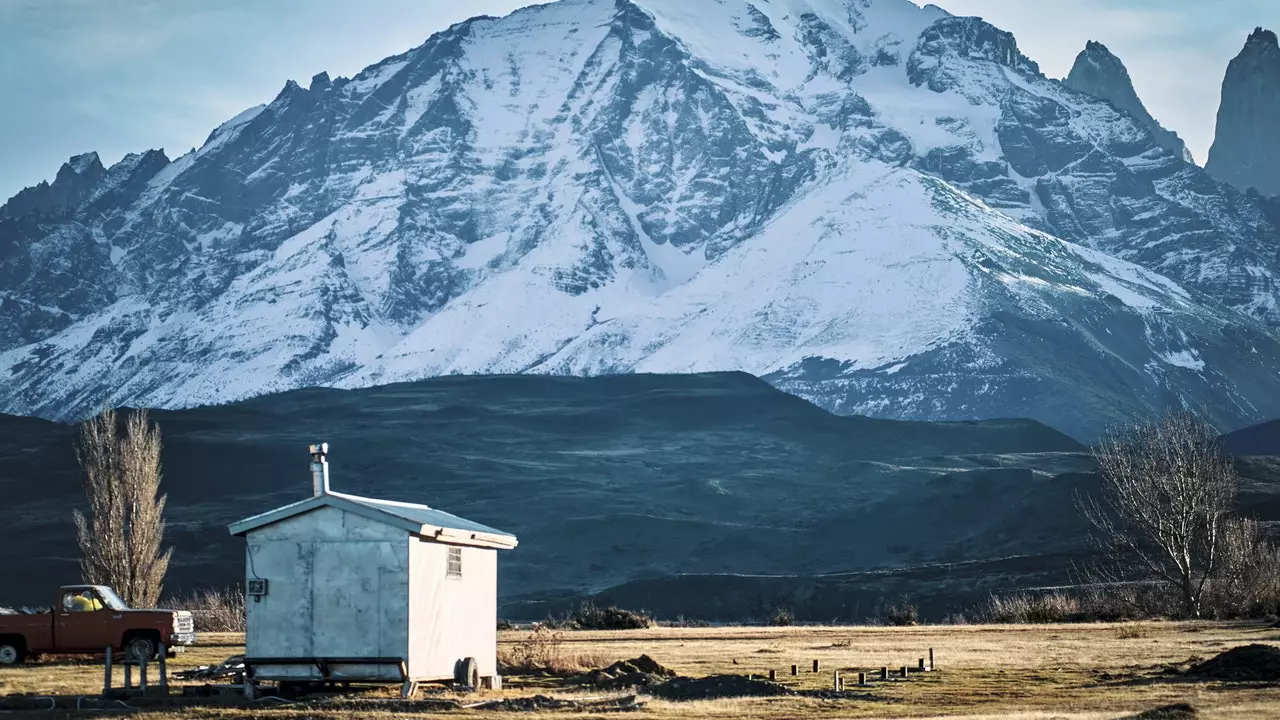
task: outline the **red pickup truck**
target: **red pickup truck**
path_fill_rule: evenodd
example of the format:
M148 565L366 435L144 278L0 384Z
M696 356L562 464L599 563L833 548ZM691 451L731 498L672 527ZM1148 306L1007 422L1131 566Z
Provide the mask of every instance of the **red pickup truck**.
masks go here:
M103 586L80 585L60 587L57 605L36 613L0 614L0 666L21 663L28 655L49 653L100 654L109 646L129 660L137 661L154 659L162 643L167 649L177 650L195 641L193 617L188 611L130 609L110 588Z

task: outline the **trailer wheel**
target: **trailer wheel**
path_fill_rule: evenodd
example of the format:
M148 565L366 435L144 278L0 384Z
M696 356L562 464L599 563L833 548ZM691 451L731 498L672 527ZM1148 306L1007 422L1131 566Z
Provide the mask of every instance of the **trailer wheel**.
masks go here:
M475 658L469 657L455 662L455 675L454 680L456 684L473 689L479 688L479 679L478 664Z
M21 638L5 638L0 640L0 666L10 666L19 664L23 662L26 656L25 644Z

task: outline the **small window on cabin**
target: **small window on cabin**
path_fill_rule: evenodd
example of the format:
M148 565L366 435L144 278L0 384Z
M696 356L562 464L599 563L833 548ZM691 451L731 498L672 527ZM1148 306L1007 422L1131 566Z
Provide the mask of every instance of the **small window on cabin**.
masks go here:
M447 577L456 577L460 578L462 575L462 549L458 547L448 547L447 568L446 573Z

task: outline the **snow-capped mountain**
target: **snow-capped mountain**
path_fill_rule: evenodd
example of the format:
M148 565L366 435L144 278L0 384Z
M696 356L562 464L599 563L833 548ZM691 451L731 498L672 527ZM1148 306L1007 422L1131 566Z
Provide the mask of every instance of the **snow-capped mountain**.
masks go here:
M0 210L1 409L66 419L108 402L177 406L213 403L304 385L358 386L451 373L597 373L744 369L835 410L912 418L1033 417L1080 434L1184 396L1229 426L1280 414L1275 272L1278 229L1259 200L1220 184L1162 147L1143 124L1112 105L1044 77L1009 35L981 21L898 0L565 0L462 23L349 79L316 75L306 89L291 81L269 105L248 110L213 131L203 147L172 162L152 151L107 168L81 155L49 187L27 191Z
M1211 175L1242 190L1253 189L1266 196L1280 196L1280 70L1280 41L1275 32L1258 27L1249 37L1239 55L1230 62L1223 84L1214 143L1210 150L1206 168Z
M1111 102L1116 108L1138 120L1161 146L1187 163L1193 163L1194 159L1184 142L1176 133L1162 126L1149 112L1137 94L1127 69L1121 60L1104 45L1094 41L1089 41L1076 59L1071 70L1064 83L1069 88L1092 95Z

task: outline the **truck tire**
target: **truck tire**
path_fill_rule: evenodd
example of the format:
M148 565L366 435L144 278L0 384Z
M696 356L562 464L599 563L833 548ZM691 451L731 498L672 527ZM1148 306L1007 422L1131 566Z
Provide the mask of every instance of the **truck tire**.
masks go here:
M150 662L156 658L159 641L153 633L142 633L128 636L124 639L124 653L126 661L135 663Z
M25 642L20 638L6 637L0 639L0 666L10 666L22 663L26 657L26 653Z
M455 662L455 684L472 689L477 689L479 685L479 679L478 664L475 658L469 657Z

